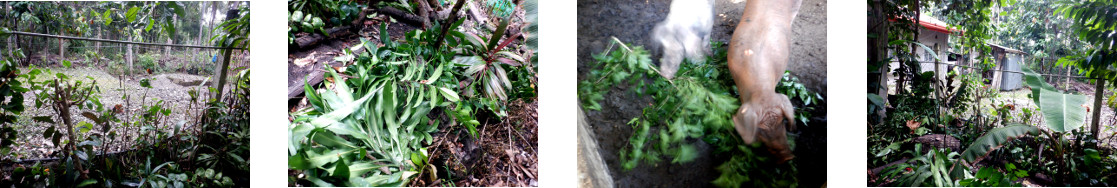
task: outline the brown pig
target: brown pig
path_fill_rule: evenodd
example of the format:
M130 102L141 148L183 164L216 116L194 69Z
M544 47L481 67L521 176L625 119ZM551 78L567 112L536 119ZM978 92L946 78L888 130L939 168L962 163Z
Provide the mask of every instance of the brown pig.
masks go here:
M794 158L787 143L785 124L787 130L795 130L793 107L787 96L775 92L776 87L786 69L789 59L791 28L802 0L748 0L743 14L731 38L728 54L728 66L740 95L741 107L733 118L734 126L744 141L749 144L753 143L757 140L761 141L776 158L780 164Z

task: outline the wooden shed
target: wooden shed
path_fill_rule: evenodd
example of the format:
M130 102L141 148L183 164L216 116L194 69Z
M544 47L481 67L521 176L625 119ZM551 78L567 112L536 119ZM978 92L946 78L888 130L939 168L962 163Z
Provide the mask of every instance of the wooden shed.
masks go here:
M995 44L988 44L992 49L993 58L996 65L994 69L986 72L983 74L986 79L988 84L993 87L998 88L1003 91L1014 90L1023 87L1024 78L1022 74L1004 71L1013 71L1018 72L1022 71L1023 61L1023 57L1027 55L1025 52ZM993 71L995 70L1005 70L1003 71Z

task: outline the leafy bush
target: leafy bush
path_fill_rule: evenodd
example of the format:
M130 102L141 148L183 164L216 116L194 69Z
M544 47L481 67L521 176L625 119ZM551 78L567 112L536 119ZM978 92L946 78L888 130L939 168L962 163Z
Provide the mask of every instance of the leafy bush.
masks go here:
M24 88L22 82L17 80L19 71L15 63L5 60L0 59L0 99L8 99L0 101L0 156L13 156L9 153L18 133L13 126L18 118L18 114L22 113L25 108L23 104L24 99L22 93L29 91L27 88ZM0 160L7 160L4 158L0 158Z
M824 100L821 95L810 91L801 83L797 77L791 76L790 71L786 71L777 86L776 91L787 96L790 98L797 98L801 101L803 107L795 112L795 116L800 123L805 126L809 125L809 117L812 117L810 111L814 110L814 107L810 104L816 104Z
M157 61L161 55L159 54L147 53L137 55L136 62L139 67L141 72L145 70L153 73L156 72L162 72L163 66Z

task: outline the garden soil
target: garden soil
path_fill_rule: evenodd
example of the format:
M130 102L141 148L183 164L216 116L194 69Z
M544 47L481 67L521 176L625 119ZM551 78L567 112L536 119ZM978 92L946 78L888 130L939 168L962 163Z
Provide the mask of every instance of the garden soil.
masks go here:
M164 101L163 107L172 109L172 114L163 121L167 125L174 125L181 121L193 121L188 117L202 112L198 105L205 105L200 100L192 106L188 91L197 87L201 83L206 80L207 76L202 76L178 73L171 73L150 75L140 74L130 77L122 77L114 76L98 68L85 67L75 68L66 68L52 67L53 73L63 73L75 80L81 80L89 84L89 79L96 80L96 84L100 89L100 100L105 108L111 108L118 104L122 105L124 117L136 113L142 113L141 104L151 105L160 100ZM57 116L46 104L41 108L35 108L34 95L30 92L24 94L26 108L17 124L20 137L16 139L16 143L29 143L16 145L13 149L14 156L9 156L9 159L36 159L56 157L57 147L48 139L43 137L43 132L51 125L32 121L30 117L41 116ZM112 130L122 135L111 141L106 141L108 152L122 151L131 148L132 140L139 136L139 128L131 127L112 126ZM72 117L75 123L83 121L93 122L78 113L85 112L74 107ZM148 89L140 86L140 79L152 79L151 84L152 88ZM170 133L174 128L166 127L159 127L155 129ZM126 104L122 96L126 93L131 97ZM95 134L101 134L98 126L91 132ZM39 80L45 80L45 75L41 75ZM146 100L140 100L146 93ZM58 127L60 131L65 129ZM56 118L55 121L62 121Z
M712 157L710 145L694 139L701 154L693 163L673 164L665 161L658 164L642 164L634 169L626 171L620 168L619 151L627 145L633 130L626 124L631 118L639 116L642 108L651 101L649 97L636 96L630 92L624 92L625 88L618 87L609 92L602 104L603 111L586 111L587 118L601 148L600 153L609 168L610 173L618 187L701 187L712 186L709 182L721 175L715 168L726 156ZM612 36L635 46L650 46L652 38L648 35L656 23L666 18L671 0L578 0L578 79L582 80L589 70L586 63L592 61L592 55L600 53L608 47ZM788 69L795 76L811 91L826 96L826 2L822 0L804 0L793 26L792 49ZM824 102L812 114L810 126L800 126L794 160L798 167L800 187L819 187L826 181L825 172L826 119ZM717 0L715 7L715 22L711 39L727 43L744 9L745 0ZM658 59L658 52L652 51L653 59Z

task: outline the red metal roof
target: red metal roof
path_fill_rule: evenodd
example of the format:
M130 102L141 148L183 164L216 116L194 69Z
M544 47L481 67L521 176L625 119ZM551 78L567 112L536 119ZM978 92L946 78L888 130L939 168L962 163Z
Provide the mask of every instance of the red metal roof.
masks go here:
M964 30L954 28L954 29L949 28L949 25L944 22L933 17L921 14L919 16L919 24L924 27L930 30L942 33L951 34L964 34ZM890 19L890 21L895 21L894 19Z
M933 17L922 14L920 14L919 23L926 28L930 30L948 34L954 34L953 32L965 33L963 30L957 29L950 29L948 25L944 22Z

